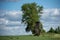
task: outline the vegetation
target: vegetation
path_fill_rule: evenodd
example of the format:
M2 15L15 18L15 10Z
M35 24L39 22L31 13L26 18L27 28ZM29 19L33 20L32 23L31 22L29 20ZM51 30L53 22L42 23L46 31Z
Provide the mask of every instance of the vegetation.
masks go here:
M54 30L51 26L51 29L47 32L50 33L55 33L60 34L60 27L59 26Z
M30 35L20 36L0 36L0 40L60 40L60 34L45 34L43 35L43 34L39 36L40 37Z
M55 33L56 33L60 34L60 27L59 26L55 29Z
M55 33L55 30L51 27L49 31L47 32L50 33Z
M35 3L28 3L23 5L22 4L22 9L23 13L22 18L22 22L26 24L27 25L26 29L26 33L27 32L31 31L32 33L33 34L37 36L39 36L42 28L42 24L39 19L41 16L42 15L38 15L42 13L41 10L42 12L43 8L42 6L37 6L37 4Z

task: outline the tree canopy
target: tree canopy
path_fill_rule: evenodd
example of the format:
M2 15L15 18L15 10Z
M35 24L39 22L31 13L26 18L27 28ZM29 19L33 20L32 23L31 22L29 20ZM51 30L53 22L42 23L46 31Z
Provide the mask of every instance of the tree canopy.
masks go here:
M39 6L35 3L26 3L28 4L23 4L22 7L23 14L22 17L22 22L26 24L27 25L26 29L26 33L27 32L31 31L33 35L34 33L36 36L36 34L40 34L40 31L42 27L42 24L39 19L40 19L41 15L38 15L42 13L43 7L41 6ZM38 30L37 31L39 32L37 33L35 31L35 27L37 27L39 28L37 28ZM36 26L36 25L37 25L38 26Z

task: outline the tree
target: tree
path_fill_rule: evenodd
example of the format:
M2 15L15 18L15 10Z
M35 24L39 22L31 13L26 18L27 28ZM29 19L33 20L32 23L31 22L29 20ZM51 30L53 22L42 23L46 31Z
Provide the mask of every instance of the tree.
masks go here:
M59 33L60 35L60 26L59 26L55 29L55 33Z
M43 7L41 6L37 6L36 3L26 3L28 4L23 4L22 6L22 10L24 14L22 16L22 22L26 24L27 25L26 29L26 33L27 32L31 31L33 33L31 34L38 35L40 34L41 27L40 29L39 26L40 28L42 24L39 19L41 15L39 17L39 14L43 13L41 12L43 9ZM39 27L35 29L35 27L37 27L36 25L39 25L37 26Z
M49 31L47 32L50 33L54 33L56 31L51 27Z

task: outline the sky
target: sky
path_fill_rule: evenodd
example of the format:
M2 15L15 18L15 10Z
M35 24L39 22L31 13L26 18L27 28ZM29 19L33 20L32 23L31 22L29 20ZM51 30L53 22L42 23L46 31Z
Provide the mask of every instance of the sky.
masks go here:
M58 28L56 27L60 26L60 7L59 3L60 5L60 0L29 0L31 1L27 0L0 0L0 35L27 35L31 34L31 32L27 33L25 31L26 25L23 23L21 23L22 15L23 14L21 10L21 6L26 3L33 3L34 2L38 4L36 5L42 5L43 7L43 13L41 17L41 22L43 23L43 27L47 32L51 27L55 28L53 29Z

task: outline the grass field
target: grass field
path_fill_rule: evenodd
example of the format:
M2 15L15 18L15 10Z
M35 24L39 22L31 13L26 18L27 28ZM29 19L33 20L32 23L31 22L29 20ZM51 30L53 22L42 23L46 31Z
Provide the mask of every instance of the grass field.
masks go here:
M0 40L60 40L60 34L45 34L41 35L39 37L30 35L26 35L18 36L0 36Z

